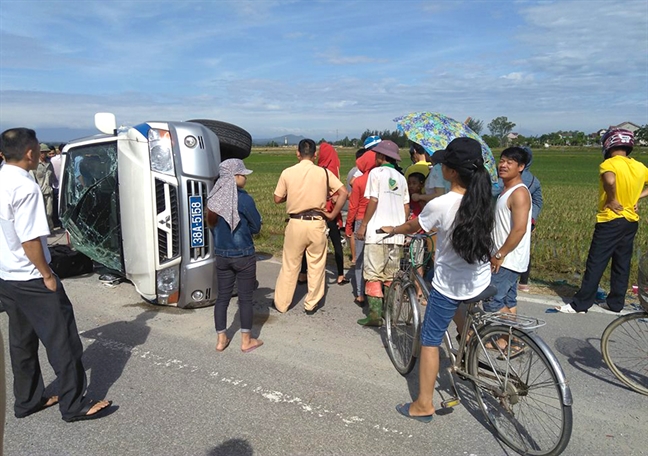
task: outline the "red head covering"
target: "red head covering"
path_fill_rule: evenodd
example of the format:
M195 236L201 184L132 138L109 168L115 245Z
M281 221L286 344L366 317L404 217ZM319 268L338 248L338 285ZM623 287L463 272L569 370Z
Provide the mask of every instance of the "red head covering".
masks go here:
M335 176L339 178L340 162L338 155L336 151L332 145L325 142L322 142L319 147L318 166L323 167L327 169L332 172Z

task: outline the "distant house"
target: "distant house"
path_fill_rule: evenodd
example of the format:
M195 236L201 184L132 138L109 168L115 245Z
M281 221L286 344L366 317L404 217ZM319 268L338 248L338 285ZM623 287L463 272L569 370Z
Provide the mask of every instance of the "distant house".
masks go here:
M512 132L508 134L507 137L508 140L514 140L518 139L520 133Z
M610 128L620 128L628 130L634 133L635 131L642 127L640 126L628 121L625 122L622 122L621 124L614 126L610 126Z

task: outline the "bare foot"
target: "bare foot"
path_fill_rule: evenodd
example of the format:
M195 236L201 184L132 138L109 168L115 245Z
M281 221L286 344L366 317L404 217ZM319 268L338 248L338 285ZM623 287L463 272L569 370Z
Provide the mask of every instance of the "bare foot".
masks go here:
M409 411L411 416L427 416L435 414L435 408L431 405L428 407L422 407L415 401L410 404Z
M241 349L244 353L248 353L263 345L263 341L259 339L250 338L248 341L242 341Z
M225 350L229 345L231 340L224 336L222 337L218 336L218 341L216 347L216 351L221 352Z
M102 400L95 403L94 403L92 407L90 408L86 414L86 416L90 416L95 414L99 412L107 407L111 405L111 402L107 400Z
M45 408L48 407L52 406L58 403L59 401L59 397L57 396L52 396L48 398L44 405Z

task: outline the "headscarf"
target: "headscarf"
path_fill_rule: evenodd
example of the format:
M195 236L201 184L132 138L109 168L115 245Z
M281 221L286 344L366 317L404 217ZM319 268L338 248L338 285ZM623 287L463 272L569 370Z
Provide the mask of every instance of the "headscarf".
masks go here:
M332 172L335 176L339 178L340 165L340 161L337 152L331 144L324 142L322 142L319 149L318 166L325 168Z
M235 177L237 175L247 175L253 172L246 168L242 160L238 159L226 159L219 166L219 177L208 196L207 203L208 209L220 216L227 222L232 232L238 225L240 221L240 217L238 209L238 192Z

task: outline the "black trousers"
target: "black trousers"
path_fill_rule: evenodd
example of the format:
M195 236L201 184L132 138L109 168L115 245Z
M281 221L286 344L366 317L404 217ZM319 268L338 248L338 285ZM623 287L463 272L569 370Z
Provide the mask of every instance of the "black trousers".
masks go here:
M237 281L239 311L241 330L243 332L248 332L252 329L253 319L253 293L256 283L256 255L233 258L216 256L216 262L218 286L218 294L214 310L215 327L218 332L226 331L227 326L227 312L235 282Z
M80 413L85 401L83 396L86 389L86 377L82 362L83 347L79 337L72 306L59 279L57 278L57 291L53 292L46 288L42 279L35 279L27 281L7 281L0 279L0 299L3 303L9 319L9 348L14 379L13 389L15 398L14 411L18 416L39 408L44 396L44 384L38 357L39 341L43 343L50 363L59 382L59 392L60 412L64 418L70 418Z
M625 304L625 297L628 287L631 261L633 250L633 243L638 227L638 222L630 222L623 217L607 222L596 224L587 259L585 272L580 289L573 297L571 305L577 311L587 311L594 303L600 280L611 258L612 261L610 283L610 291L606 300L610 310L617 311L622 310Z

